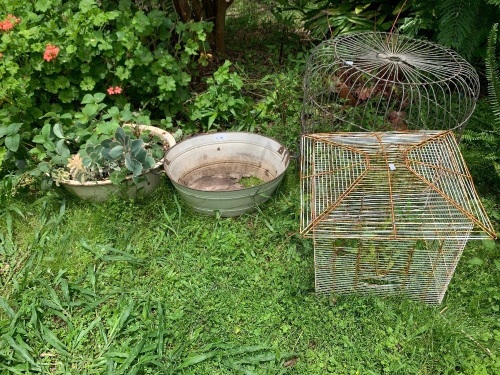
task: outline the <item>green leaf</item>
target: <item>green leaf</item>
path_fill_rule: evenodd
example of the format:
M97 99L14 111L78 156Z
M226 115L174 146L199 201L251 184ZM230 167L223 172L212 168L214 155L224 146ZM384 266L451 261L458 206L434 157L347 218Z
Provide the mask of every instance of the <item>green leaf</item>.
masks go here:
M92 159L88 156L84 156L82 159L82 165L87 168L92 164Z
M55 348L61 354L68 356L70 356L70 354L67 350L65 346L57 337L53 332L42 324L40 322L40 327L41 327L44 334L43 333L43 338L47 343Z
M132 141L131 148L131 153L135 154L136 153L141 149L144 143L142 139L135 139Z
M89 326L81 331L80 332L76 338L73 343L73 349L76 349L80 344L80 343L87 334L100 322L101 318L101 317L98 316L97 318L93 320Z
M122 183L125 179L127 175L126 171L122 171L121 170L117 171L113 171L110 175L109 177L111 182L115 185L118 185Z
M123 144L124 143L126 139L126 135L124 130L122 127L118 127L116 130L115 135L115 139L119 142Z
M135 153L133 153L133 156L141 165L145 163L148 155L146 150L142 148L141 148Z
M120 113L120 120L124 122L128 122L129 121L133 118L133 114L132 113L129 109L125 108Z
M156 304L158 305L157 309L158 313L158 327L156 343L157 343L157 352L160 357L164 356L163 355L164 340L165 328L165 320L164 322L165 317L163 307L161 301Z
M50 139L51 126L47 122L42 128L40 135L46 140Z
M139 176L142 172L143 168L141 163L134 159L129 155L125 155L125 165L128 170L132 172L134 177Z
M105 99L106 95L103 93L97 93L94 95L95 101L95 103L99 103L103 101Z
M15 316L16 315L13 309L12 309L4 298L5 297L0 296L0 308L2 308L7 314L10 318L11 319L13 319Z
M149 169L153 167L156 163L155 159L153 158L154 157L148 156L143 164L144 169Z
M80 88L85 91L90 91L94 89L96 83L92 77L88 76L87 76L83 78L83 79L80 83Z
M86 104L95 103L94 96L91 94L86 94L83 98L81 104Z
M20 135L18 134L14 134L16 135L7 136L5 139L5 144L6 148L13 152L15 152L18 150L20 142Z
M56 151L56 147L54 143L53 143L50 139L43 143L43 147L48 151L50 152L54 152Z
M35 362L34 360L27 350L18 344L13 338L13 337L5 333L2 337L11 347L17 353L25 360L33 366L34 366L38 367Z
M121 145L117 145L110 150L109 155L111 158L116 159L123 155L124 147Z
M1 166L3 162L5 156L7 152L7 149L4 147L0 147L0 168L1 170Z
M56 144L56 151L60 156L65 157L65 158L70 156L70 151L68 147L66 146L65 141L66 143L65 139L60 139Z
M471 259L467 262L472 265L477 265L479 266L484 264L484 261L481 259L477 257L475 257Z
M158 78L157 82L158 86L161 91L175 91L176 87L176 83L174 79L170 76L162 76Z
M495 242L494 240L486 239L487 240L482 240L482 244L484 248L488 250L492 250L495 249Z
M21 127L22 125L22 123L13 123L6 127L1 127L0 130L0 137L7 135L13 135L17 133Z
M500 271L500 261L498 260L494 260L494 263L498 271Z
M137 357L141 351L144 345L146 339L144 337L139 343L139 344L135 346L133 350L128 354L127 358L118 369L116 373L121 373L126 370L128 369L128 368Z
M99 106L97 104L93 103L89 103L82 109L82 113L87 117L91 117L97 114L99 110Z
M215 356L220 352L217 351L211 351L213 352L209 352L189 357L177 368L178 370L183 369L202 362Z
M55 136L61 139L63 139L65 138L62 131L62 127L60 123L56 123L53 128L54 135L57 135Z
M109 121L105 122L99 122L96 126L96 130L98 134L105 134L110 135L114 134L119 126L120 125L116 122L112 121Z

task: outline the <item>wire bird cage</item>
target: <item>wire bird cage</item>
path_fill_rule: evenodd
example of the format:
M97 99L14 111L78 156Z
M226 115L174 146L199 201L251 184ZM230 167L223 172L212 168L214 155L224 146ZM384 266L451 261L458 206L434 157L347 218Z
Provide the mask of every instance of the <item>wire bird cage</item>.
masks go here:
M495 232L476 193L472 179L465 164L452 131L424 130L412 132L375 132L308 134L301 136L301 234L314 239L316 291L322 293L372 292L382 294L401 293L428 303L441 302L468 239L495 237Z
M307 63L304 81L304 103L302 115L302 130L303 134L326 132L363 130L368 131L398 131L431 129L460 131L473 112L479 93L479 77L471 65L452 50L430 42L410 38L402 35L379 32L369 32L343 36L322 42L312 51Z

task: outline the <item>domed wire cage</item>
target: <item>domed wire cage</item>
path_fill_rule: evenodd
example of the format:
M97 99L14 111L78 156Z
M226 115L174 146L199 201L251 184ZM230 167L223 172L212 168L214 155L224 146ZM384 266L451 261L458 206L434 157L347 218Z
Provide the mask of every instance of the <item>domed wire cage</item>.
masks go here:
M470 64L453 51L442 46L426 41L413 39L403 35L379 32L369 32L343 36L322 42L312 51L307 63L304 81L304 102L302 116L302 134L343 131L403 131L428 129L435 130L456 130L457 136L473 112L479 93L479 79L477 73Z

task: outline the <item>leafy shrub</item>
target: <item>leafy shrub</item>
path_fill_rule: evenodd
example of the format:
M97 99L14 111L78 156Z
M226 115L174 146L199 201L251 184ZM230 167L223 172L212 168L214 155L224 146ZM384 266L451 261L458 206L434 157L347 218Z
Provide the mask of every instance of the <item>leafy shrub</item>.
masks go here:
M33 2L15 0L0 3L0 19L5 20L0 29L0 124L2 128L0 135L0 155L4 152L4 159L17 160L17 167L23 167L29 159L27 152L33 144L32 138L41 134L40 116L48 112L60 113L72 111L86 93L108 91L110 101L121 108L128 102L134 107L151 112L158 118L173 115L182 109L182 103L190 97L189 85L194 70L199 62L204 63L203 54L198 54L205 49L206 32L212 27L206 23L178 23L170 14L155 8L138 8L130 0L108 1L82 0L78 1L44 0Z
M197 123L199 129L206 131L223 128L234 127L241 129L246 129L252 125L247 122L251 120L251 112L252 102L245 99L241 92L243 85L243 81L237 72L230 72L231 63L227 60L207 81L208 86L207 90L195 96L189 107L190 117L189 119L194 122L192 126L196 127Z

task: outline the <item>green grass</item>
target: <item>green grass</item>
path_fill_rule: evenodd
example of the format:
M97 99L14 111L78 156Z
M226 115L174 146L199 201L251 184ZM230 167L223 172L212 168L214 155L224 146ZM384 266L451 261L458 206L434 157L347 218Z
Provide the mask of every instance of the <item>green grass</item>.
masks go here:
M319 296L314 295L313 255L311 243L298 237L299 185L296 166L292 165L277 195L257 212L233 219L209 218L196 215L176 199L173 188L166 182L150 199L137 201L115 200L105 204L94 204L56 197L45 202L31 203L21 199L17 202L26 218L14 217L12 239L2 230L0 253L2 298L0 302L0 367L6 373L46 372L51 373L189 373L199 374L220 373L294 374L353 373L497 373L500 365L499 281L498 246L473 242L467 247L443 304L437 308L395 298Z
M198 216L182 203L167 180L150 198L133 201L112 200L103 204L92 204L54 193L35 202L32 195L3 196L0 220L0 374L44 373L57 374L338 374L500 374L500 243L469 241L441 306L430 306L404 299L363 296L317 296L314 292L313 248L311 242L298 236L300 205L298 167L294 159L276 195L256 212L230 219ZM267 18L266 33L251 28L229 37L241 43L229 50L246 82L247 93L263 104L265 123L260 130L282 142L297 156L299 139L303 57L299 43L288 41L281 53L279 31ZM481 174L482 148L469 142L463 148L486 208L498 229L500 221L499 192L488 188L494 176ZM228 30L239 30L235 19ZM488 113L488 107L480 106L480 114ZM471 127L480 129L472 120Z

